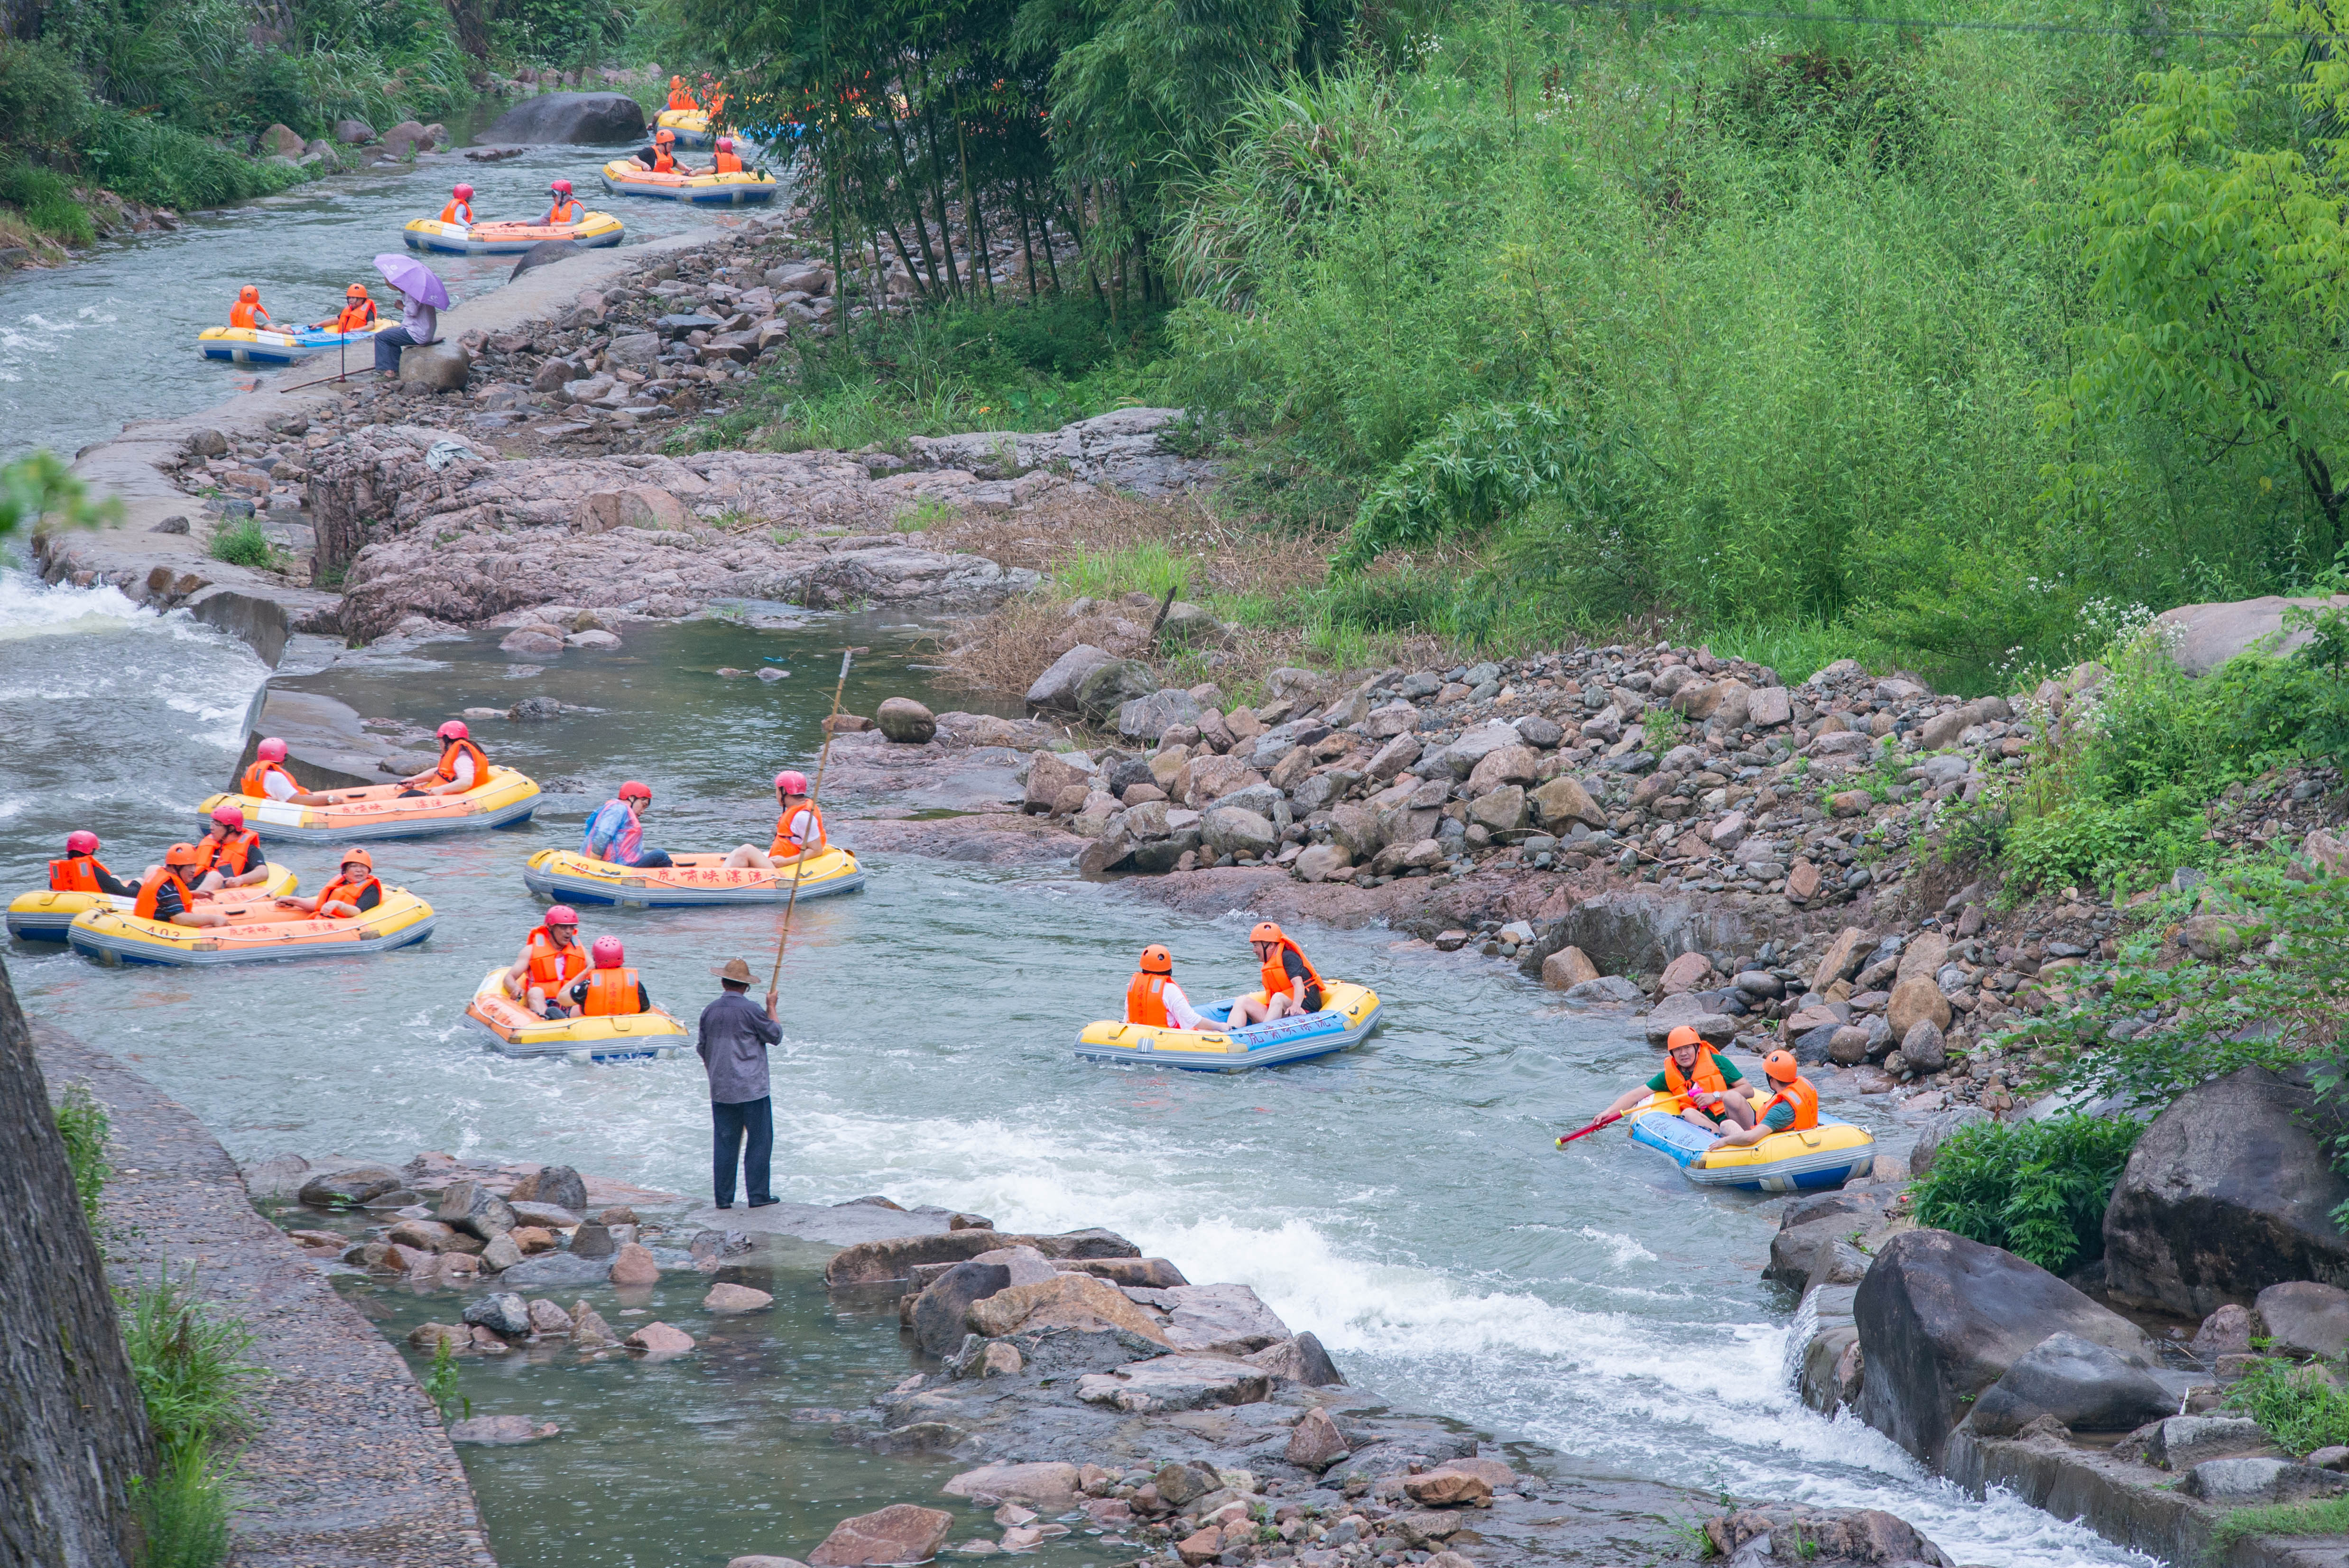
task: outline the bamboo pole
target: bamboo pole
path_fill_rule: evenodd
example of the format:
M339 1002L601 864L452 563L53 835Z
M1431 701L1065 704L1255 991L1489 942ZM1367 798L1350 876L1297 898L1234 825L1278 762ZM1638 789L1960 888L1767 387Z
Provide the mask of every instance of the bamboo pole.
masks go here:
M842 665L820 754L818 769L810 798L810 808L820 807L821 792L833 735L833 720L840 714L845 682L855 655L866 649L850 648L843 651ZM785 918L779 940L769 988L771 994L776 990L806 861L804 850L795 864L792 884L787 900Z

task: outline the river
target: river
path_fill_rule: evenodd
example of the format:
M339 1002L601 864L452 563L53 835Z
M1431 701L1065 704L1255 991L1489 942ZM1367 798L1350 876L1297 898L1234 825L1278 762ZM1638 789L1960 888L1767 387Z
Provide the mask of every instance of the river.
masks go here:
M1504 965L1403 944L1384 930L1308 934L1322 969L1371 982L1388 1001L1385 1031L1350 1054L1276 1071L1221 1078L1079 1064L1068 1048L1076 1024L1115 1007L1139 946L1165 941L1196 995L1246 983L1243 921L1179 917L1060 870L1017 871L876 853L867 891L804 908L783 978L787 1036L779 1055L779 1196L826 1202L872 1193L977 1211L1022 1231L1108 1224L1202 1280L1247 1280L1292 1325L1316 1330L1352 1380L1516 1441L1553 1447L1574 1476L1658 1478L1705 1492L1889 1508L1964 1563L2046 1568L2136 1559L2003 1496L1978 1501L1924 1474L1878 1434L1802 1409L1786 1376L1793 1301L1758 1278L1778 1204L1692 1190L1665 1161L1608 1133L1557 1152L1550 1143L1651 1062L1621 1016L1576 1014ZM574 841L584 799L567 797L525 830L381 847L378 869L431 899L442 921L428 944L383 957L213 973L104 969L65 952L17 948L8 958L26 1006L127 1056L245 1159L281 1150L400 1159L419 1150L553 1161L694 1195L704 1191L707 1109L695 1060L595 1069L497 1057L461 1019L470 989L538 917L519 872L538 844ZM940 1463L834 1450L791 1408L857 1404L905 1369L890 1315L829 1311L802 1271L774 1317L690 1324L711 1351L663 1367L546 1366L520 1356L465 1372L477 1408L552 1416L574 1435L534 1448L467 1453L501 1561L531 1568L721 1563L739 1551L801 1552L851 1505L922 1497ZM839 646L869 644L848 697L859 710L895 692L969 707L926 684L921 628L888 618L821 617L779 631L719 619L631 629L621 650L571 653L537 676L481 638L302 680L376 715L423 722L539 691L604 710L541 727L479 725L492 755L538 775L645 779L656 790L648 842L697 849L763 836L774 769L812 760ZM101 590L44 588L14 573L0 579L0 883L29 888L71 828L94 828L117 870L146 864L230 769L263 666L239 644ZM589 932L621 934L657 1001L688 1016L714 993L710 965L772 951L771 910L592 913ZM448 1305L366 1293L395 1331ZM774 684L715 679L714 667L775 659L794 673ZM654 1310L689 1317L699 1286L678 1284ZM315 886L327 858L299 849L285 856ZM1092 1550L1080 1534L1053 1552L1077 1568ZM841 837L854 842L854 801L837 801Z

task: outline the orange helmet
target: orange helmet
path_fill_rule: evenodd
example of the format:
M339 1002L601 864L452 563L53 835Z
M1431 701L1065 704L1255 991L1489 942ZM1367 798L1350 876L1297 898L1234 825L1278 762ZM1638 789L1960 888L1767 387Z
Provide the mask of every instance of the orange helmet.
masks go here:
M338 863L344 866L357 863L371 872L373 868L372 857L367 851L359 847L351 847L343 851Z
M201 855L195 845L186 842L178 842L168 848L163 861L168 867L200 864Z
M1172 974L1172 955L1167 948L1159 944L1152 944L1145 947L1141 954L1140 964L1141 970L1147 974Z
M242 303L255 303L258 299L258 293L257 286L248 284L242 287L240 291L239 298Z
M368 289L364 284L355 283L347 288L347 297L357 299L368 297Z
M674 142L676 139L675 132L670 129L664 128L656 132L654 139L656 143L664 144Z
M1284 942L1284 933L1277 923L1268 921L1260 923L1251 930L1248 940L1252 944L1269 942L1277 944Z
M1781 1083L1792 1083L1799 1075L1799 1067L1795 1057L1790 1052L1781 1049L1773 1051L1764 1057L1763 1063L1764 1073L1770 1079Z
M1671 1031L1665 1043L1665 1049L1675 1050L1684 1046L1702 1047L1703 1043L1702 1037L1697 1029L1689 1026L1681 1026Z

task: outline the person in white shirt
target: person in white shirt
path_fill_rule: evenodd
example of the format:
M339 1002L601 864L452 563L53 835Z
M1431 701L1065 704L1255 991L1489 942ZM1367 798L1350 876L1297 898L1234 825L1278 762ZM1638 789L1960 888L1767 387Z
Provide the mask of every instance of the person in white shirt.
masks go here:
M1199 1029L1206 1022L1173 979L1171 953L1164 945L1153 944L1142 951L1139 971L1128 985L1125 1022L1164 1028Z

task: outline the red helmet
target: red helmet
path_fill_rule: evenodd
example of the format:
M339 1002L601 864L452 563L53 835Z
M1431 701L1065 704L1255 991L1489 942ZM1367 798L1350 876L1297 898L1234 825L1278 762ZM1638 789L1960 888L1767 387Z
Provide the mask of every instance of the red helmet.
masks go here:
M598 968L614 968L623 965L625 952L621 940L615 936L607 935L595 939L590 950L595 966Z
M75 830L69 834L66 841L68 854L94 854L100 849L100 842L95 834L87 830Z
M273 762L283 762L287 753L285 742L282 738L269 738L260 741L256 748L256 755L259 759Z
M168 849L164 857L164 863L168 866L193 865L199 863L202 858L200 852L192 843L181 842L173 844Z
M806 797L810 790L809 782L805 775L795 770L784 770L777 774L774 779L776 789L789 796Z
M215 808L211 814L211 819L213 822L234 829L242 829L245 824L245 816L239 806L225 803Z
M554 904L546 911L543 923L548 926L562 925L576 926L579 923L579 917L574 910L566 905Z
M721 137L716 140L716 150L731 153L735 148L734 140L730 137Z
M1248 939L1251 944L1268 942L1278 944L1284 942L1284 934L1278 924L1269 921L1257 923L1251 931Z
M469 738L469 729L463 722L457 720L451 720L443 724L436 732L437 738L444 741Z
M469 201L474 196L474 188L465 182L455 185L452 194L459 200Z
M1800 1075L1796 1058L1790 1053L1782 1049L1773 1051L1764 1057L1763 1065L1766 1077L1779 1083L1792 1083Z
M639 781L630 780L620 785L616 797L624 801L632 798L648 802L652 798L652 792L648 786Z
M1143 950L1140 959L1140 968L1144 974L1172 974L1172 957L1168 949L1159 944L1150 944Z
M551 191L565 195L572 195L574 189L572 182L566 179L560 179L552 182L549 188Z

